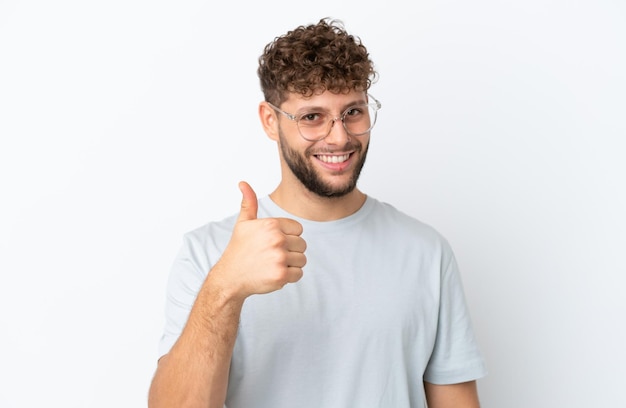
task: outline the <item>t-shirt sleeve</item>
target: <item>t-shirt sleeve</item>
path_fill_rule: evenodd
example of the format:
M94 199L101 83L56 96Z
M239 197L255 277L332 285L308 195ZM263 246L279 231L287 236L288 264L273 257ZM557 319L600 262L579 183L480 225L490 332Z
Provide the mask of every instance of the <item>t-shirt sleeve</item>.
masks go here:
M475 338L460 276L455 258L450 254L447 265L443 264L440 289L440 300L436 339L434 348L424 374L424 380L434 384L454 384L478 379L486 375L486 367Z
M200 288L205 280L208 269L208 263L206 254L196 236L188 232L184 238L183 243L172 265L166 288L165 321L163 333L158 345L159 357L167 354L180 335L185 325Z

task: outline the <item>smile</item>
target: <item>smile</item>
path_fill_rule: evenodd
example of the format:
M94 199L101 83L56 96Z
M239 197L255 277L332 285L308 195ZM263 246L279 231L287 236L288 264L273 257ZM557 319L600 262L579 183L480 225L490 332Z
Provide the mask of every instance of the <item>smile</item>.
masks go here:
M341 163L347 161L350 156L350 154L345 154L343 155L316 155L317 158L321 161L327 163Z

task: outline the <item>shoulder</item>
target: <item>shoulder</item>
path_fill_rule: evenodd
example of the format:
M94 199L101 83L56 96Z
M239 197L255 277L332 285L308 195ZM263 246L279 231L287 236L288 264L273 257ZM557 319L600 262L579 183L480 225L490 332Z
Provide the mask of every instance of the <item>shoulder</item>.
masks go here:
M233 214L220 220L208 222L194 229L189 231L184 234L184 244L191 246L196 246L202 248L206 248L219 242L224 240L228 241L229 240L237 218L237 214Z
M370 197L368 199L371 203L371 208L369 216L367 217L369 221L379 224L384 227L393 229L399 233L429 241L446 243L447 242L443 235L436 229L432 226L423 221L400 210L391 204Z
M230 239L237 218L237 214L233 214L220 220L208 222L198 227L183 234L182 245L177 259L178 263L190 265L196 265L204 275L220 257L222 252L226 247Z
M217 247L217 248L224 247L230 239L234 227L239 214L238 212L234 212L221 219L210 221L196 228L185 233L184 238L185 244L191 246L196 246L200 248ZM263 197L259 199L259 210L258 217L261 218L274 216L266 208L269 197Z
M433 226L403 211L388 203L372 199L371 209L367 218L370 235L376 235L378 244L389 251L398 251L405 254L412 254L423 259L427 258L447 266L454 258L453 250L447 239Z

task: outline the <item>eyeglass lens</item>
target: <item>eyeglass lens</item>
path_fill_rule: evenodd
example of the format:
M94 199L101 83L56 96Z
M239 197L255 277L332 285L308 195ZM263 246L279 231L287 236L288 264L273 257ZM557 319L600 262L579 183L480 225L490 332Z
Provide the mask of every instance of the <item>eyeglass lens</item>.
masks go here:
M369 105L357 105L346 110L340 118L335 118L327 113L307 113L300 116L297 122L300 132L305 139L310 140L320 140L326 137L330 132L334 123L338 120L342 122L343 126L347 133L353 136L358 136L366 133L371 130L376 120L377 109L373 106Z

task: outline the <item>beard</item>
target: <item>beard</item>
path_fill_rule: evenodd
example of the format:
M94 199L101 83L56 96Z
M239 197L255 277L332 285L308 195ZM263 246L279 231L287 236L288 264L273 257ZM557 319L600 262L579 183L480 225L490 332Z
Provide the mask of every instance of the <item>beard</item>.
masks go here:
M369 145L363 150L363 146L361 143L355 144L349 141L344 148L344 150L354 150L354 153L362 153L352 172L352 174L348 182L340 186L335 186L330 183L323 180L316 171L308 159L313 155L310 149L306 149L303 155L289 146L285 138L281 129L279 129L280 150L283 158L292 172L303 185L311 192L321 197L330 198L336 198L344 196L353 191L356 187L358 179L365 162Z

